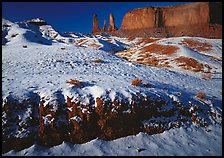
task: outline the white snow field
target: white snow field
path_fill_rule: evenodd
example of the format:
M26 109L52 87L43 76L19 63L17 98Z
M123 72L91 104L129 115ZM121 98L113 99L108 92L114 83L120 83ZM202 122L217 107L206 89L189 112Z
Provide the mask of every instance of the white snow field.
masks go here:
M131 40L103 34L94 36L78 33L70 35L56 32L51 25L36 26L25 22L13 23L2 18L2 109L5 102L9 102L13 100L19 103L23 103L27 100L35 100L36 94L45 100L44 105L50 104L55 105L55 110L57 110L57 101L54 94L60 92L62 99L66 103L66 96L73 97L72 102L78 101L86 105L90 103L92 99L100 98L114 100L123 100L127 99L130 105L137 94L142 97L147 96L155 99L160 98L168 102L166 109L171 109L173 101L181 103L186 106L195 105L208 112L212 112L215 115L207 115L204 113L196 113L202 122L207 122L208 126L202 127L188 121L186 126L179 122L182 126L179 128L172 128L161 133L151 135L141 132L137 134L109 141L105 141L100 139L94 139L89 142L82 144L72 144L65 141L61 144L50 148L45 148L35 144L28 148L20 151L11 150L2 156L25 155L49 155L53 156L70 155L154 155L170 156L174 155L195 156L222 156L222 39L209 39L194 37L187 37L165 38L155 42L162 44L174 45L179 48L176 56L183 56L192 58L211 67L210 73L213 75L210 79L203 79L201 76L206 72L195 72L182 69L173 63L171 68L166 68L144 65L126 60L114 54L116 52L121 52L125 49L138 49L134 46L141 38ZM185 38L195 40L205 41L212 45L213 49L205 52L198 52L184 46L179 42ZM132 80L138 78L145 83L149 84L149 87L131 85ZM75 87L65 82L71 79L80 80L84 86ZM173 118L156 117L145 121L149 125L154 120L159 120L172 121ZM26 113L19 115L23 121L29 116L29 107ZM200 92L205 93L205 99L194 97ZM17 131L14 131L18 137L24 134ZM95 61L101 59L100 63ZM97 106L96 103L91 106ZM214 60L210 60L212 56ZM5 114L3 111L3 118Z
M13 150L3 155L6 156L40 156L38 155L47 156L128 156L192 156L199 156L203 155L210 156L222 156L222 131L222 127L214 125L205 130L193 126L186 129L182 128L177 128L165 131L161 134L148 135L142 132L134 136L129 136L110 141L106 141L97 139L91 141L83 144L73 144L64 142L60 145L50 148L51 149L44 148L36 144L30 147L19 152L13 151Z

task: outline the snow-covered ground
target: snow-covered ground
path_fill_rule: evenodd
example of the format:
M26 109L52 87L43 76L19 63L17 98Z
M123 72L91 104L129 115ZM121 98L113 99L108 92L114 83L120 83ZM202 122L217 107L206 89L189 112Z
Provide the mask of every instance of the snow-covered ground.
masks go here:
M38 145L34 145L29 148L23 150L19 152L11 151L3 155L6 156L40 156L38 155L47 156L106 156L127 156L125 155L134 156L200 156L204 155L209 156L222 156L222 139L219 139L223 136L220 131L222 131L222 127L214 125L205 129L197 128L193 126L185 129L185 128L172 129L161 134L149 135L141 132L135 136L129 136L111 141L104 141L99 139L95 139L87 143L83 144L71 144L67 142L64 142L60 145L50 148L51 149L44 148Z
M168 102L175 100L184 104L187 106L190 102L201 107L208 106L209 110L219 116L216 119L209 117L211 123L205 128L196 127L192 125L185 128L177 128L166 131L160 134L152 135L141 133L135 136L129 136L112 141L94 140L84 144L79 145L77 144L73 145L66 142L60 145L47 149L34 145L19 152L11 151L2 155L222 155L222 117L220 117L222 112L222 61L213 61L207 60L206 56L202 54L197 54L192 50L180 46L179 54L186 55L217 68L212 68L212 79L201 79L201 72L195 73L186 70L148 66L128 61L117 56L113 52L120 51L126 48L132 47L135 41L129 41L128 39L105 35L90 36L77 34L69 35L64 35L57 32L49 25L42 26L38 27L24 22L15 24L3 19L2 24L3 39L2 52L2 101L10 101L11 98L21 102L31 99L37 95L41 97L45 97L45 105L49 103L54 104L55 102L54 94L60 92L63 99L66 103L66 96L73 97L74 102L80 101L85 105L89 104L91 99L96 99L97 97L122 100L127 99L131 102L133 97L137 95L144 96L150 96L154 98L160 97ZM214 47L215 56L221 58L222 56L222 44L221 40L211 40ZM144 83L149 83L151 87L135 86L131 85L132 80L137 78L142 79ZM81 86L75 87L67 83L70 79L75 79L85 83ZM179 37L173 40L171 39L159 42L161 43L178 45ZM195 97L198 92L204 92L206 96L206 100L202 100ZM101 62L94 62L100 58Z

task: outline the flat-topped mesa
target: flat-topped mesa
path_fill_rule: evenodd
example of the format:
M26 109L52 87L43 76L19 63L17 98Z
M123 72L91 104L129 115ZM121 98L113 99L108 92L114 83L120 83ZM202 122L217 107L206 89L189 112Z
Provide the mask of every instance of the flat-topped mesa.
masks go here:
M98 21L97 16L95 13L93 17L93 21L92 34L100 33L99 32L101 31L98 25Z
M108 31L113 31L117 30L117 27L115 26L114 17L112 13L110 13L110 24L108 28Z
M194 36L214 38L218 38L222 37L222 3L218 2L197 2L197 3L178 5L174 6L162 7L148 7L135 9L125 14L124 19L123 17L122 24L120 30L121 31L131 34L140 34L146 33L151 36L159 35L164 37L181 36Z

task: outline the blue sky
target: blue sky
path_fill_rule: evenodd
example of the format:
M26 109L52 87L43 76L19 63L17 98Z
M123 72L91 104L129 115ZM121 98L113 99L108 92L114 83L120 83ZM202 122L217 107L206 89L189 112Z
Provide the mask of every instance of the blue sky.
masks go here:
M103 25L104 18L107 22L107 28L108 26L109 18L109 14L113 12L115 19L115 25L120 28L124 14L136 8L142 8L148 6L162 6L191 3L189 2L2 2L2 16L6 19L15 22L32 19L33 18L39 17L44 19L50 24L57 30L63 32L69 31L76 32L82 32L91 33L92 24L93 18L93 14L96 13L98 17L99 24L100 29Z

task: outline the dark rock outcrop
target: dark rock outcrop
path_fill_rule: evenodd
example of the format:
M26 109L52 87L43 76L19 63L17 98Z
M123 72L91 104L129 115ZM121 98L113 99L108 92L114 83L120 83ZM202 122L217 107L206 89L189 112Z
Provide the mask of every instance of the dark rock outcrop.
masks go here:
M38 18L30 20L27 21L27 22L38 26L47 25L47 22L45 20Z
M127 34L135 36L158 36L162 37L181 36L197 36L211 38L222 38L222 2L199 2L197 3L180 5L164 7L147 7L143 8L135 9L129 12L124 16L120 30L120 34Z
M97 16L98 15L94 14L93 19L93 25L92 30L92 34L95 34L100 32L100 27L99 29Z

